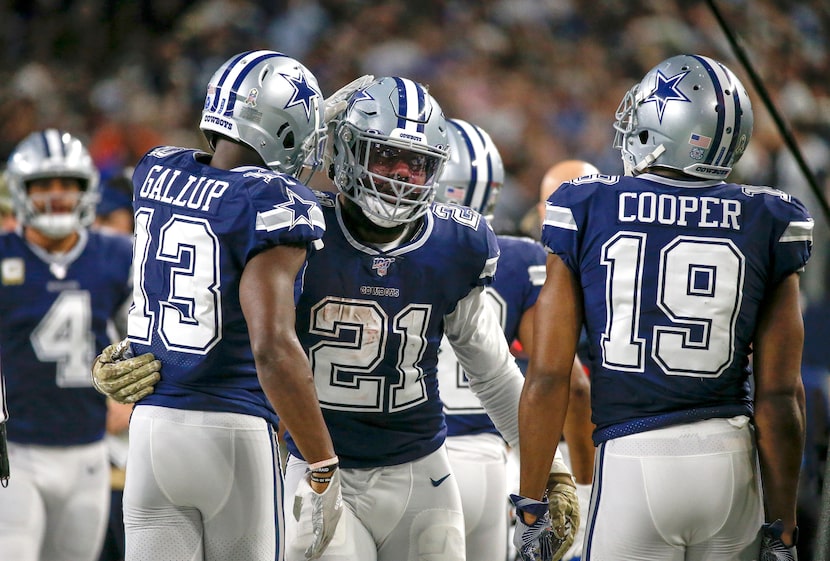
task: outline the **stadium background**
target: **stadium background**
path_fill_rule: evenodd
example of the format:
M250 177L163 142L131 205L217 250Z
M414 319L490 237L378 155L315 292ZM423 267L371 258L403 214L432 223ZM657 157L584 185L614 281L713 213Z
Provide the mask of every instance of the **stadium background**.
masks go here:
M802 199L816 218L814 253L803 281L806 326L805 377L811 397L807 469L803 491L806 522L816 517L827 442L827 369L830 364L830 273L828 221L705 0L436 0L375 2L356 0L134 0L9 0L0 3L0 162L5 162L13 146L31 131L46 127L63 127L87 142L105 180L117 178L149 148L159 144L207 147L197 127L206 83L213 69L234 52L259 48L275 49L300 59L315 73L326 96L360 74L404 75L428 85L448 116L468 120L490 131L504 158L507 178L493 226L502 233L526 230L521 220L535 203L539 181L550 164L565 158L586 159L610 175L623 172L618 152L611 148L613 115L622 95L656 62L683 51L709 55L730 65L750 91L756 118L753 139L731 180L776 186ZM713 0L739 38L804 154L826 198L830 187L830 4L827 0Z

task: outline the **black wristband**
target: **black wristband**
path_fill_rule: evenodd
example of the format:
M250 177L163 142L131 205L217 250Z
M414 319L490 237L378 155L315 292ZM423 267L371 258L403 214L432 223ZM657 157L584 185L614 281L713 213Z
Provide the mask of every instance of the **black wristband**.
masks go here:
M339 464L335 462L335 464L310 470L310 474L309 477L311 481L318 483L329 483L336 469L338 469Z

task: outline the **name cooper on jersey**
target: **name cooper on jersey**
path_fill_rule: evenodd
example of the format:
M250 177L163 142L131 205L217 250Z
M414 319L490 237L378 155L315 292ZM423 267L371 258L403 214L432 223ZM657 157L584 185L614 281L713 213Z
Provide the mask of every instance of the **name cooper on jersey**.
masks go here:
M656 223L669 226L687 226L703 228L726 228L738 231L741 229L740 221L742 210L742 206L740 201L708 197L679 196L670 194L659 194L652 192L621 192L618 198L618 220L623 223L637 222L644 223Z
M181 177L181 171L158 165L154 165L148 173L138 193L140 197L157 201L174 206L185 207L195 210L209 211L211 203L216 199L221 197L229 186L229 182L190 175L186 177Z

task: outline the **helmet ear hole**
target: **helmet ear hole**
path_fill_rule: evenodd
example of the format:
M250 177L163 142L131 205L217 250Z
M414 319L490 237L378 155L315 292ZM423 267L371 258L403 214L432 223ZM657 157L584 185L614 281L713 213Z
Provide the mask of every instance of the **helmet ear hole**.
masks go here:
M295 137L293 131L289 131L283 140L283 146L286 150L290 150L294 148L295 144Z
M648 142L649 135L648 131L644 130L639 133L638 137L641 144L644 145Z

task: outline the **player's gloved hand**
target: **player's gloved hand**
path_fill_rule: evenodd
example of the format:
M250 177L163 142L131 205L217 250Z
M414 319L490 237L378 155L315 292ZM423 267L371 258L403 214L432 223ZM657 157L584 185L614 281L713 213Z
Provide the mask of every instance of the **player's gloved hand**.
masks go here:
M559 550L561 545L552 533L548 500L539 501L511 493L510 499L516 509L516 525L513 538L513 545L517 550L522 561L556 561L562 557L554 557L554 551ZM525 520L524 516L525 512L536 517L535 522L528 524Z
M759 561L798 561L797 550L796 552L797 531L794 533L792 546L787 546L781 539L784 527L780 519L770 523L762 525L762 537L759 557Z
M579 525L573 542L564 555L562 559L566 561L573 559L577 560L581 559L586 531L586 518L589 510L592 488L592 484L582 484L576 483L576 493L578 498L579 510Z
M373 75L367 74L356 79L342 87L333 94L324 100L325 118L325 122L328 123L334 119L338 114L345 110L348 104L348 100L353 93L371 83L374 79Z
M560 560L572 545L579 530L580 518L580 509L575 480L570 473L554 472L549 474L546 489L546 494L548 501L554 545L559 544L553 552L553 560Z
M124 339L118 343L107 346L95 360L92 369L93 386L101 393L120 403L134 403L153 392L153 388L160 378L161 363L150 352L133 358L128 340Z
M309 495L311 506L311 513L313 537L312 542L305 551L305 558L309 560L317 559L321 556L332 539L341 516L343 507L341 489L340 471L338 465L334 465L309 471L308 481L312 489ZM325 485L324 489L320 493L316 490Z

